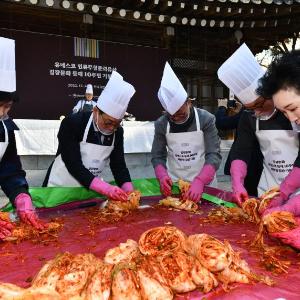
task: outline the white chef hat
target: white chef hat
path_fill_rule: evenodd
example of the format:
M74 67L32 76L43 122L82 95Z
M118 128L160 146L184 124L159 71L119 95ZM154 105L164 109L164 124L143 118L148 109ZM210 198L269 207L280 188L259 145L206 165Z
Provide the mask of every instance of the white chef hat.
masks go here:
M16 82L15 61L15 41L11 39L3 38L5 37L0 37L0 91L9 92L15 92L16 90Z
M93 94L93 86L91 84L87 84L86 88L86 92L84 93L89 94Z
M97 102L97 106L100 110L109 115L117 119L122 119L124 116L131 98L135 94L135 90L133 86L127 82L123 80L123 78L117 71L113 71L109 80L104 89L100 95Z
M187 99L187 93L181 83L172 69L168 62L166 62L160 87L158 93L158 97L163 107L168 113L172 115L176 113L184 103Z
M227 59L218 70L218 77L236 96L243 104L248 104L255 101L259 96L256 92L258 86L258 82L260 78L264 75L265 71L263 69L258 63L253 54L250 50L245 43L235 51L232 56Z

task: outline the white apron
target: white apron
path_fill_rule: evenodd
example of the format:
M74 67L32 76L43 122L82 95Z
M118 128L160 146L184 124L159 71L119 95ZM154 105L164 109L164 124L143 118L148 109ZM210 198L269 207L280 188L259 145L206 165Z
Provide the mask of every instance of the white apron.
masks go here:
M91 115L84 132L83 139L80 143L80 147L81 157L83 164L94 176L100 177L101 173L107 164L109 160L110 155L114 147L115 134L114 133L113 141L111 146L106 146L89 143L86 142L89 130L92 124L93 114ZM68 171L62 159L61 155L58 155L53 163L48 182L47 186L54 186L73 187L82 186Z
M166 136L168 150L167 159L167 166L169 174L173 181L178 181L180 178L187 181L192 182L199 173L203 166L205 162L205 147L203 131L200 129L200 125L198 113L196 109L194 108L196 123L196 131L190 132L174 133L170 133L170 126L169 121L167 125Z
M5 135L4 142L0 142L0 161L1 161L8 146L9 141L8 138L8 132L6 127L4 123L4 121L2 121L3 127L4 127L4 131Z
M256 133L264 159L263 164L263 171L259 182L258 189L258 195L262 194L269 189L280 185L281 183L289 173L292 170L294 162L298 155L299 147L299 140L298 133L293 130L259 130L259 118L256 121ZM298 190L293 194L298 194L300 191Z

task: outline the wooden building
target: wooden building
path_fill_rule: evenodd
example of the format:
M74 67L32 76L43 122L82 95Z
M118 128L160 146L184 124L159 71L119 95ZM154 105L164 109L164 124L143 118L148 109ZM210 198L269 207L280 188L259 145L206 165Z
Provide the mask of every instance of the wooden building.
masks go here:
M245 42L256 53L298 34L300 30L300 0L161 0L85 0L81 1L55 0L1 0L0 5L0 28L15 31L34 32L115 42L131 45L138 45L160 49L166 49L169 60L187 88L190 95L197 98L199 105L211 109L215 104L215 98L228 95L216 77L216 70L220 65L241 43Z

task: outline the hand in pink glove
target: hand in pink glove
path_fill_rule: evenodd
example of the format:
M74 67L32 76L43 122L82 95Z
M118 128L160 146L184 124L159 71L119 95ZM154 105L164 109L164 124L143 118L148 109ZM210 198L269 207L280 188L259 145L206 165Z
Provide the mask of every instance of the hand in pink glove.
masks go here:
M124 191L120 188L116 186L111 185L96 177L95 177L91 183L90 185L90 189L96 192L104 195L108 197L109 199L117 201L127 201L128 199L128 197L125 191Z
M39 230L41 230L47 228L47 224L46 224L39 219L36 213L32 204L32 201L29 195L25 193L20 193L15 199L15 204L17 212L18 215L21 221L34 227Z
M271 208L264 211L263 215L266 215L274 211L286 211L291 213L295 216L300 216L300 195L298 195L294 197L289 199L288 201L283 204L283 205Z
M207 164L208 165L204 165L200 172L194 179L190 186L190 187L183 197L183 199L188 199L193 201L197 203L198 202L200 201L202 193L203 193L204 186L210 183L214 178L216 171L214 167L214 166Z
M277 196L272 199L269 203L265 209L266 210L259 210L259 213L263 215L265 215L268 210L273 208L278 207L284 204L285 200L284 201L284 196L282 196L281 194Z
M127 193L133 192L134 190L134 188L132 182L125 182L121 187L121 189Z
M300 226L298 226L298 227L289 231L284 232L272 233L271 232L270 236L280 239L283 243L291 246L300 250Z
M281 184L280 187L280 191L281 195L284 200L287 200L289 196L293 193L299 188L300 188L300 168L296 167L293 167L293 168L290 173L289 173Z
M287 201L288 197L293 193L299 188L300 188L300 168L296 167L295 166L292 170L280 185L280 195L274 198L267 207L267 208L263 213L263 215L269 214L271 212L280 210L280 211L284 210L292 212L294 215L298 215L300 211L300 206L298 209L298 202L300 202L300 200L298 196L294 197Z
M155 173L156 177L159 181L160 185L160 190L163 196L164 195L166 197L171 196L172 192L172 187L173 183L172 180L168 174L167 171L163 165L157 165L155 168Z
M234 202L238 204L240 206L242 206L242 203L248 199L249 197L247 192L245 188L244 187L244 180L246 176L247 172L247 165L244 161L240 160L235 160L233 161L232 161L230 170L232 183L233 197Z
M11 223L6 221L0 220L0 240L4 240L4 239L12 234L12 230L14 229L14 225Z

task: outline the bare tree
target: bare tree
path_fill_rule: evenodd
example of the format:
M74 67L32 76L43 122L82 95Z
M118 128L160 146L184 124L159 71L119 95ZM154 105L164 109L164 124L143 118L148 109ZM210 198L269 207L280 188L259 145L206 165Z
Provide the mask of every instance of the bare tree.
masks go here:
M281 41L276 42L275 46L271 46L268 50L264 50L264 51L257 55L257 59L260 65L264 67L268 67L272 60L281 55L292 50L294 50L298 47L299 49L300 36L300 32L294 32L291 38L285 39Z
M300 32L297 32L293 34L292 43L292 50L295 50L296 49L296 45L297 41L300 36Z
M261 56L257 57L257 60L260 65L266 68L268 67L268 58L270 55L270 50L266 50L268 51L265 51L261 54L264 56Z
M272 53L272 56L277 56L285 53L290 51L291 50L295 50L297 41L299 38L300 37L299 32L294 32L292 38L286 39L282 41L278 41L271 49ZM291 49L290 50L287 45L288 43L291 47Z

